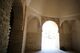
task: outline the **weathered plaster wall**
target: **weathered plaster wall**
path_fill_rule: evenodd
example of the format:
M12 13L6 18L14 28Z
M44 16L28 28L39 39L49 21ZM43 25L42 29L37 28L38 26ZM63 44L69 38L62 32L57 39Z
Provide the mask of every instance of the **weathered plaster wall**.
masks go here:
M76 51L80 52L80 20L78 19L79 20L75 20L72 27L72 33L73 31L72 36L72 41L73 49ZM79 15L79 17L80 17L80 16Z
M80 52L80 46L79 45L80 45L80 24L79 23L80 23L79 19L80 20L79 17L80 17L80 15L68 16L64 18L61 18L61 24L64 23L64 21L67 21L69 25L66 25L66 22L63 27L61 27L62 29L61 29L61 46L63 46L68 49L68 48L71 48L72 50L74 50L74 51L79 51ZM66 34L66 38L64 34ZM64 44L66 44L66 46ZM69 33L66 32L69 32ZM68 27L66 28L66 27ZM69 33L71 33L69 34ZM61 25L62 26L62 25ZM65 32L65 33L64 33ZM63 33L64 33L64 34ZM66 39L67 38L67 39ZM66 43L67 43L67 44ZM69 43L69 44L68 44Z
M60 32L60 37L61 49L67 50L71 50L72 48L72 32L71 21L67 21L69 20L65 21L64 21L61 26L60 30L61 34Z
M27 20L28 20L27 25L27 33L26 37L27 35L26 40L26 50L40 50L41 48L40 44L41 42L41 38L40 40L41 35L40 30L40 22L38 18L39 17L33 16L29 16Z
M60 41L61 49L66 50L72 50L72 46L73 48L72 43L72 20L73 20L77 19L74 17L78 17L74 15L75 16L67 16L63 17L63 15L60 19Z

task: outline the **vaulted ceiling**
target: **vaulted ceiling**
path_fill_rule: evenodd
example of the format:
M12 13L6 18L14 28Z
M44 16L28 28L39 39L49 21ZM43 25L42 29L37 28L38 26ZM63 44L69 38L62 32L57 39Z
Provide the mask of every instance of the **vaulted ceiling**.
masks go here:
M29 6L31 8L34 10L35 10L42 15L47 16L66 16L73 15L80 14L80 6L79 2L80 2L79 0L31 0Z

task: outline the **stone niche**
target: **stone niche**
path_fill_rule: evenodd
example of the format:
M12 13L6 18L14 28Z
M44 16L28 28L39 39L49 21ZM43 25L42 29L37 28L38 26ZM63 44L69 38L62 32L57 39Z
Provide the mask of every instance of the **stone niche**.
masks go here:
M29 16L27 20L28 20L27 23L27 29L26 42L26 50L40 50L41 48L40 44L41 46L41 38L40 25L40 19L39 21L38 17L34 16L30 15L32 16Z

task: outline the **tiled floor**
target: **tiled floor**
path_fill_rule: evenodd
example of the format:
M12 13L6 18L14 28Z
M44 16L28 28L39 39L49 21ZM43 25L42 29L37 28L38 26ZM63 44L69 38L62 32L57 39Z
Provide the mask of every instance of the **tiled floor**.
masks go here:
M25 53L73 53L75 52L71 52L59 50L54 50L56 51L29 51Z

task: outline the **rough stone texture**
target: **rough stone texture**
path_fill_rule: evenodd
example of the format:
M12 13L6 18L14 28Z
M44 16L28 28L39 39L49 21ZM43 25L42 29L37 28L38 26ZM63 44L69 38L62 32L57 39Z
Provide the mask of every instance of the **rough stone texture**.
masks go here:
M9 26L10 22L10 13L13 0L0 0L0 53L6 53L7 51L8 42L9 36L8 38L9 33L10 25Z
M15 0L13 6L13 14L14 12L13 16L14 14L13 19L13 23L12 21L13 24L11 28L11 33L9 37L10 38L8 50L8 53L21 53L22 49L22 45L23 41L22 43L23 39L23 26L24 28L23 23L23 6L21 0Z

